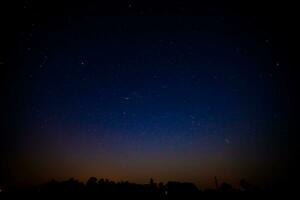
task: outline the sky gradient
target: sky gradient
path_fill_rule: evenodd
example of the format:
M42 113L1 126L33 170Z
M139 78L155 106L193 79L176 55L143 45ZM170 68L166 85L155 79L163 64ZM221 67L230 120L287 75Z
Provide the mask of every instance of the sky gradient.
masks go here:
M131 16L113 17L93 15L41 15L42 11L30 4L20 7L23 18L13 30L10 47L7 51L7 57L1 60L1 67L12 66L5 71L5 97L2 102L5 118L5 125L1 136L3 140L4 183L38 183L52 179L65 179L72 177L85 181L91 176L145 183L151 178L157 181L179 180L193 182L202 187L214 187L214 175L223 181L237 185L240 179L244 178L256 184L263 185L282 175L282 170L286 167L289 154L286 148L290 137L286 131L290 102L286 69L289 64L280 45L281 39L274 30L273 22L268 18L253 16L229 16L221 12L217 15L206 15L194 17L176 16ZM135 4L128 4L129 10Z

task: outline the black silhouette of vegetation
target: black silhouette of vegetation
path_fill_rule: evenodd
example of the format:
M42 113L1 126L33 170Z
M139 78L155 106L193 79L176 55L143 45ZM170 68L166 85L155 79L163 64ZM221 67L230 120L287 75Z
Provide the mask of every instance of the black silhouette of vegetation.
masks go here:
M273 192L272 190L262 189L259 188L242 179L238 188L234 188L228 183L216 184L216 189L205 189L203 190L196 187L193 183L172 181L165 183L157 183L152 179L150 179L149 184L138 184L125 181L116 182L106 179L98 179L95 177L90 177L85 184L73 178L63 181L52 180L36 187L25 190L15 189L1 189L1 192L22 192L26 191L43 194L61 194L74 195L72 194L81 195L92 195L98 197L101 199L151 199L155 200L192 199L200 199L206 196L215 196L238 195L244 195L255 194L263 192Z

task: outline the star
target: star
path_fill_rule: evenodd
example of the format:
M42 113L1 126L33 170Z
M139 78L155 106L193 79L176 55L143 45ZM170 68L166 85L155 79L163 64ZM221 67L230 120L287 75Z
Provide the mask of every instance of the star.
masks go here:
M153 78L156 79L159 77L157 75L153 75Z
M190 116L191 119L195 119L195 116L191 115Z
M229 144L230 142L231 141L227 138L224 139L224 140L226 144Z
M142 136L146 135L145 134L145 132L143 131L139 134Z
M130 97L123 97L123 99L127 101L130 100Z
M272 78L273 76L273 74L271 73L269 73L269 77Z

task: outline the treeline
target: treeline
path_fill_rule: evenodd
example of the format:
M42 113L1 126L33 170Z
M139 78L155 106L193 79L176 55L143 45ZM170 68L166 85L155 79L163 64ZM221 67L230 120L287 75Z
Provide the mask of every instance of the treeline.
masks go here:
M155 183L152 178L148 184L137 184L126 181L116 182L106 179L98 179L95 177L90 177L86 183L84 183L72 178L65 181L60 181L52 180L31 190L40 193L50 193L79 194L90 194L98 196L100 198L141 199L197 199L203 196L209 195L228 194L240 194L261 192L260 189L250 184L244 180L241 180L239 188L233 188L229 183L222 183L219 187L217 184L215 189L210 189L202 190L196 187L193 183L169 181L166 184L162 183Z

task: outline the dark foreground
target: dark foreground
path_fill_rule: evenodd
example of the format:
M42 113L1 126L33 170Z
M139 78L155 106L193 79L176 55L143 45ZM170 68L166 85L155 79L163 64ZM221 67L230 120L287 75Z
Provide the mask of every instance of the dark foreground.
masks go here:
M97 197L97 199L155 199L169 200L176 199L200 199L204 197L214 197L239 196L255 196L279 194L279 193L283 192L283 188L279 189L269 187L262 189L250 184L246 180L241 180L239 188L234 188L228 183L216 184L216 189L208 189L202 190L198 188L192 183L170 181L165 184L161 183L156 183L151 179L149 184L138 184L127 182L114 182L107 179L99 179L92 177L85 183L81 182L72 178L68 180L59 182L55 180L53 180L39 186L25 189L15 188L1 188L1 193L11 193L22 194L26 193L41 194L59 194L80 196L80 195Z

